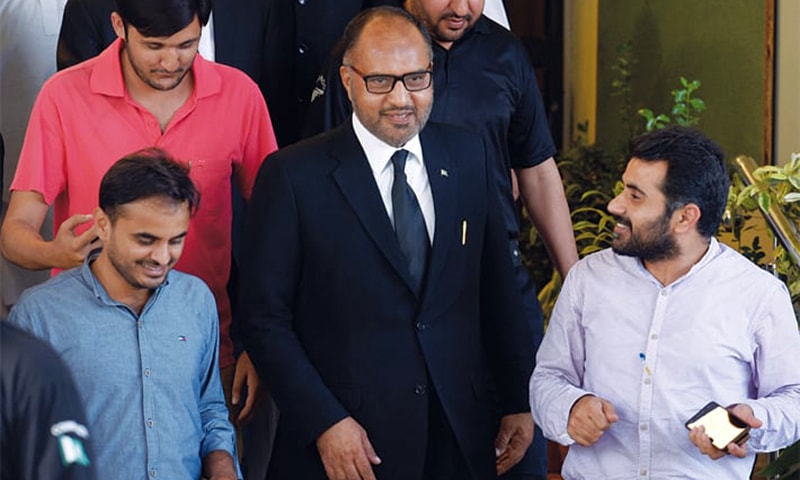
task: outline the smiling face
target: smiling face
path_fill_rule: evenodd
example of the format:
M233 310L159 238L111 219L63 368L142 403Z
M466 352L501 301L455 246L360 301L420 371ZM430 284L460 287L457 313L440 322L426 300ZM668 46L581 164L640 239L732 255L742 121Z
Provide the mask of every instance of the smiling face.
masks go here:
M371 133L389 145L400 147L422 130L430 114L433 100L433 87L413 92L408 91L402 81L397 81L390 93L376 94L368 92L363 76L382 75L401 76L408 73L429 70L432 61L426 41L417 28L407 20L397 17L379 17L372 20L365 26L353 48L349 51L340 70L341 79L358 119Z
M667 209L667 199L662 190L668 166L666 161L645 161L632 157L623 175L624 190L608 204L608 210L617 220L611 247L618 254L636 257L644 261L658 261L673 258L680 252L672 231L672 212Z
M141 35L137 29L131 25L125 25L119 15L115 11L112 15L112 24L118 36L123 39L125 43L122 55L123 70L127 73L134 73L140 82L154 90L165 91L172 90L179 86L190 72L195 57L198 49L201 30L201 26L197 16L187 27L168 37L148 37ZM126 80L131 77L126 74Z
M130 294L140 291L150 291L161 285L166 279L167 273L174 267L181 255L189 224L190 214L188 203L179 203L163 197L150 197L119 206L112 220L98 209L96 220L100 238L103 244L103 250L97 263L104 269L103 278L107 279L105 287L109 292L122 292Z
M482 13L484 6L484 0L406 0L406 9L415 17L421 20L434 40L446 49L449 49L452 43L460 39L478 20Z

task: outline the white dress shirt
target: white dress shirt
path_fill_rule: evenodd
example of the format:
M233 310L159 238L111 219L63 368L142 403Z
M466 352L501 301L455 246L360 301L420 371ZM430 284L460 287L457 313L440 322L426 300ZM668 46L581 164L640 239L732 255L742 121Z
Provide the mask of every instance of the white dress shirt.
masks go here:
M198 51L206 60L215 61L215 47L214 36L213 11L209 16L208 22L202 28L201 35L198 47Z
M500 25L510 30L510 25L505 8L501 0L486 0L484 6L483 14Z
M424 164L421 143L417 134L400 148L394 147L382 141L366 129L354 113L352 117L354 130L369 163L388 215L394 225L393 208L391 196L391 190L394 179L394 171L391 159L392 155L399 149L406 149L409 153L404 170L407 178L407 182L416 196L424 218L429 239L432 244L434 238L435 218L434 204L427 171Z

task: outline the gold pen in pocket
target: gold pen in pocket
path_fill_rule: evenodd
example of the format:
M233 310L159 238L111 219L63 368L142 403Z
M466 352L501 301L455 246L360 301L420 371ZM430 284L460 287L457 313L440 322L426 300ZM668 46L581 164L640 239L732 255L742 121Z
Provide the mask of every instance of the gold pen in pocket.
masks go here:
M462 220L461 238L461 242L462 246L466 245L467 227L467 222L466 220Z

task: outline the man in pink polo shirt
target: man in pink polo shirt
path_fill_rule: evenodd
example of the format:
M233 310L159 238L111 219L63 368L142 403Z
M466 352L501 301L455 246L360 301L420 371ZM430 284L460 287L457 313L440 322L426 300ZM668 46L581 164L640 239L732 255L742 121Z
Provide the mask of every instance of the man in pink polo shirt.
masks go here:
M0 248L7 259L27 269L66 269L80 264L89 251L99 246L90 214L95 207L101 178L116 159L147 146L159 146L190 167L190 175L202 193L202 204L190 226L183 255L176 268L204 279L215 295L220 316L220 364L227 393L235 383L233 401L238 402L244 382L252 393L257 387L257 376L245 353L236 362L230 337L231 307L226 288L230 274L232 205L231 180L232 175L244 197L248 199L260 164L277 146L266 105L256 84L237 69L210 62L197 55L201 27L209 18L210 2L202 0L119 0L111 20L118 39L98 56L53 76L45 83L34 105L14 181L9 205L0 235ZM43 238L39 232L49 205L53 205L57 231L51 241ZM244 418L250 410L254 395L249 395L239 418Z

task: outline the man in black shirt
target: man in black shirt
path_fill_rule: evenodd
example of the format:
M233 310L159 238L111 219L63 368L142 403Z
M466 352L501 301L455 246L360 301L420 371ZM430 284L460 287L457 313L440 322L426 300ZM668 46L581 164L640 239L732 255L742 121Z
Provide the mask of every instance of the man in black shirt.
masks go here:
M0 319L0 409L2 413L0 425L0 479L31 480L42 479L55 480L92 480L96 477L90 461L91 451L84 409L70 373L58 356L48 345Z
M560 176L553 157L556 152L548 127L542 100L531 63L523 46L513 34L481 14L485 0L406 0L404 8L426 25L434 41L434 102L430 120L464 127L480 133L489 152L494 152L495 166L493 173L501 199L501 208L509 239L509 250L516 269L517 283L525 298L527 315L535 332L531 347L537 349L543 335L543 319L535 288L522 263L518 250L519 221L515 202L514 175L518 181L520 195L534 225L543 239L552 260L562 277L578 259L569 212ZM328 62L325 76L320 78L314 91L306 128L307 135L327 130L341 123L350 115L350 103L338 77L341 53L336 51ZM505 478L536 479L546 477L546 445L539 428L525 460L511 470ZM498 471L504 471L501 453L498 457Z

